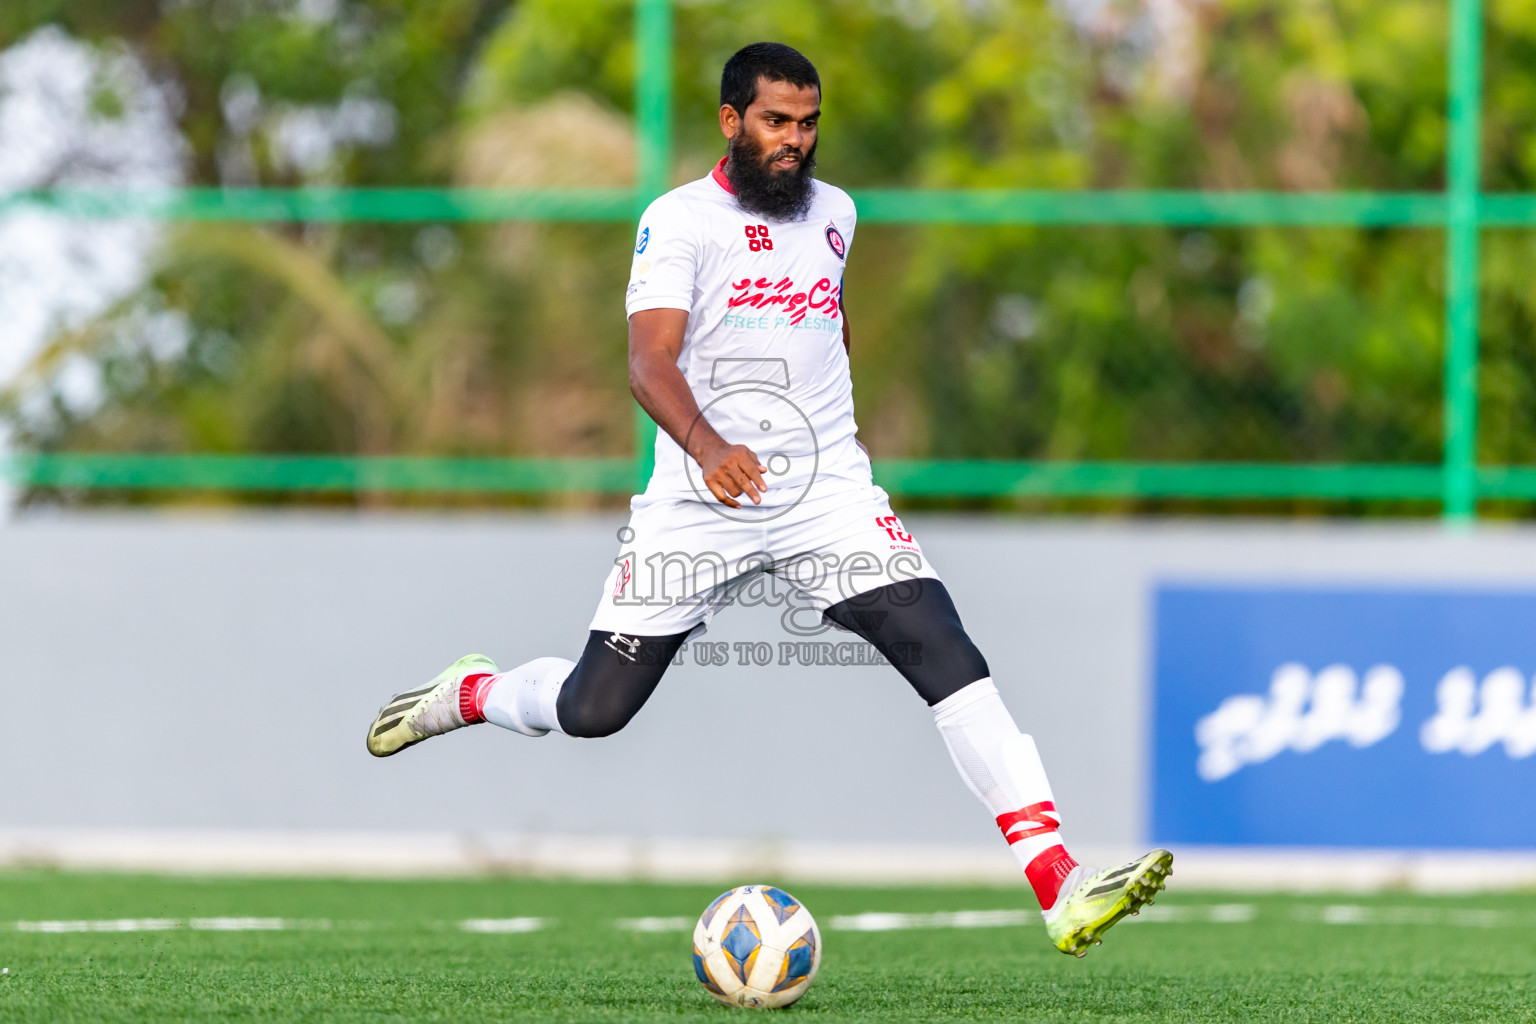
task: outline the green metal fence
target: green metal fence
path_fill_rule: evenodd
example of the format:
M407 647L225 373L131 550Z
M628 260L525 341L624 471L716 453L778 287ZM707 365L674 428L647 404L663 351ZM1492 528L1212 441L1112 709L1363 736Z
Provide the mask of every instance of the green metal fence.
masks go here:
M934 496L1143 497L1217 499L1392 499L1438 501L1449 521L1469 521L1480 498L1536 499L1536 468L1476 465L1479 242L1483 227L1536 226L1536 194L1484 195L1480 190L1483 0L1449 0L1449 134L1445 193L1264 193L861 190L854 193L863 223L1403 227L1446 231L1443 459L1431 465L875 460L876 479L892 493ZM75 189L0 194L0 211L26 205L91 218L138 216L186 220L303 221L633 221L651 200L666 190L672 150L672 13L670 0L635 0L636 113L639 142L638 181L634 190L338 189L187 189L161 192ZM0 470L23 485L77 488L400 492L627 493L650 474L655 426L637 408L635 458L477 459L50 454L10 456Z

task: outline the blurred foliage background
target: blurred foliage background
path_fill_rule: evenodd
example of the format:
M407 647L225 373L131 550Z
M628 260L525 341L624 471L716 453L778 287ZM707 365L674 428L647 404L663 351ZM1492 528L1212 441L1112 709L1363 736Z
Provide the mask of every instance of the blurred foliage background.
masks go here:
M1442 234L1434 230L863 226L851 254L846 288L861 436L876 456L1149 460L1437 462L1441 448ZM820 67L825 89L819 176L844 187L1440 190L1445 182L1447 4L1425 0L784 0L686 0L676 5L675 184L703 175L724 150L715 123L719 67L740 44L771 37L799 47ZM0 414L20 450L488 455L624 455L634 450L621 301L633 236L626 225L302 225L177 223L157 230L140 281L83 321L61 323L0 399ZM9 0L0 7L0 51L58 38L137 61L174 113L184 183L234 186L307 184L628 187L635 181L632 10L627 0ZM1529 232L1485 234L1481 460L1498 464L1536 461L1536 303ZM1489 0L1484 161L1488 189L1530 190L1536 170L1536 4ZM90 117L118 117L109 82Z

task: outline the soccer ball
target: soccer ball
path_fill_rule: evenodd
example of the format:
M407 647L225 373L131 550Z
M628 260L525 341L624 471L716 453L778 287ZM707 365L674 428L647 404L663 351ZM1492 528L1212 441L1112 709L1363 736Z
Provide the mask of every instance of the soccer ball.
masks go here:
M711 902L699 919L693 935L693 965L699 981L722 1004L744 1007L771 1008L788 1006L803 995L816 976L821 956L820 933L808 910L787 892L770 886L748 885L731 889Z

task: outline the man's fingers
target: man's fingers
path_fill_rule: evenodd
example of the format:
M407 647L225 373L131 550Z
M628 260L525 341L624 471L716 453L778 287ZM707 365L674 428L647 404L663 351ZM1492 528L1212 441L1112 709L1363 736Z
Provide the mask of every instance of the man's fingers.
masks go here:
M706 484L717 499L729 507L742 508L741 504L733 499L743 494L754 504L761 504L768 487L765 478L767 469L750 449L738 445L706 478Z
M761 496L759 492L761 481L755 487L751 475L751 466L738 462L728 467L732 477L733 484L739 488L738 493L744 493L755 504L761 504Z
M755 464L755 460L746 466L746 471L748 476L756 486L759 491L766 492L767 486L763 475L766 471L766 467L759 464Z
M742 468L746 474L753 477L759 489L766 491L767 488L762 476L767 472L767 467L753 450L743 447L740 451Z
M722 503L732 508L741 508L740 504L727 495L724 489L718 482L712 481L707 481L707 485L712 494Z
M762 474L767 471L754 452L747 448L743 447L738 449L729 463L734 476L740 480L744 490L755 504L761 504L761 495L768 489Z

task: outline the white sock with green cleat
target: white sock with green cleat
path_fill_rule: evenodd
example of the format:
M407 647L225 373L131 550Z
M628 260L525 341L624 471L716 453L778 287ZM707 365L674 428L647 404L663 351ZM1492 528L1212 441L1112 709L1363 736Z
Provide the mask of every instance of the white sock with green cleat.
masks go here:
M973 793L989 808L1029 881L1043 910L1055 905L1063 883L1077 865L1064 846L1058 830L1061 819L1033 738L1020 732L989 677L967 685L933 707L935 721L954 762Z

